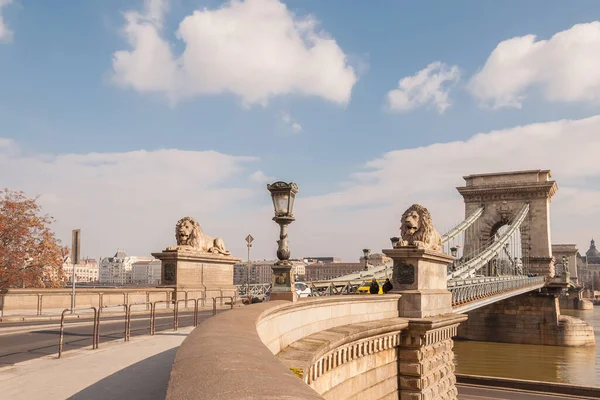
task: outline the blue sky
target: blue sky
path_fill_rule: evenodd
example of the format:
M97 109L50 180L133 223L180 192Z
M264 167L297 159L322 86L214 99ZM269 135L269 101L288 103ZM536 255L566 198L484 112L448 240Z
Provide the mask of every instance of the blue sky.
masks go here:
M238 12L223 13L216 27L223 27L226 19L247 33L236 32L241 52L218 64L202 50L190 55L189 70L175 72L176 86L160 82L160 74L182 61L163 62L164 58L148 56L119 65L133 74L119 80L114 53L135 51L125 30L127 12L137 12L140 20L129 26L154 30L175 61L195 43L198 50L219 42L235 48L218 29L203 26L218 9L232 9L230 2L174 0L90 0L86 1L0 0L3 25L13 33L0 44L0 138L10 139L10 151L5 151L0 179L12 188L40 195L45 208L57 218L57 231L64 241L75 224L90 235L88 252L95 257L111 253L117 246L142 254L170 245L171 226L181 214L192 213L214 235L224 236L234 250L243 251L242 239L250 231L264 232L264 240L256 246L257 257L272 257L274 223L254 217L268 215L267 177L297 181L306 203L304 224L297 228L299 253L333 253L346 259L358 258L363 245L381 249L397 227L397 212L411 201L429 202L444 226L460 220L462 209L454 187L461 184L461 175L507 169L550 168L568 195L593 209L598 204L599 176L593 167L560 164L564 143L556 141L556 152L529 158L499 147L497 161L473 158L456 169L455 179L437 191L414 191L406 175L415 174L410 165L394 177L380 168L367 178L372 190L383 193L381 198L370 198L353 187L365 187L353 174L373 170L365 165L397 150L426 148L437 143L463 142L477 134L540 123L592 117L599 113L600 79L593 68L600 65L600 40L593 21L600 20L600 5L597 1L409 2L380 2L295 0L283 1L287 8L270 16L298 24L310 16L319 23L307 33L332 40L319 57L305 57L313 45L304 36L304 50L292 46L282 32L263 28L266 22L238 1ZM458 72L430 92L418 86L409 109L390 110L387 93L398 88L399 80L413 76L435 61ZM484 66L497 45L512 38L536 35L535 41L551 39L558 32L569 32L578 23L591 27L584 32L568 36L573 46L547 45L542 50L527 47L528 55L508 64ZM557 211L554 238L584 246L597 227L589 224L589 215L576 220L563 212L573 204L564 199ZM160 149L174 149L170 156L180 160L177 151L193 152L188 164L153 158ZM278 71L282 58L295 56L290 47L307 63ZM415 184L431 178L448 160L417 173ZM135 224L146 224L146 238L129 239L126 233ZM215 80L222 75L228 89L210 91L203 75ZM522 97L518 105L488 107L503 96ZM368 222L367 231L346 239L344 226L363 225ZM191 30L185 43L175 33L186 16ZM205 151L220 152L231 171L208 158ZM275 0L253 0L254 11L280 4ZM431 93L445 93L447 107L441 112ZM595 146L577 143L568 157L575 157L581 146L592 157ZM244 101L244 93L267 93L266 100ZM134 162L138 150L148 151L144 164ZM572 72L567 60L591 68ZM133 197L147 208L142 211L125 201ZM189 171L196 168L211 172L209 179ZM153 6L163 11L150 18L146 7ZM336 192L354 200L335 203ZM558 86L572 78L574 90ZM203 203L208 195L228 199ZM504 55L516 54L510 42ZM478 83L473 90L473 79L483 70ZM40 169L47 169L49 176L42 180ZM273 46L260 44L261 39L272 40ZM197 201L180 201L181 197L197 197ZM115 164L112 170L101 169L103 164ZM318 71L332 70L328 79ZM504 165L506 158L514 158L514 164ZM562 140L570 140L568 126ZM282 85L271 85L270 80L281 80ZM255 160L239 160L234 157L251 157Z

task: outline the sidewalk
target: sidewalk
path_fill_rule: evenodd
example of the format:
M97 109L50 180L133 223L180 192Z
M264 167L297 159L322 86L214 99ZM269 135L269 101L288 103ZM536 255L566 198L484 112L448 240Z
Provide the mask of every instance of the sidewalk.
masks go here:
M117 341L108 342L97 350L85 349L65 352L60 360L53 355L17 364L11 367L0 368L0 383L2 398L14 400L60 400L64 399L107 400L115 399L142 400L164 399L171 366L179 346L194 327L186 327L175 331L157 332L155 336L132 337L130 342Z

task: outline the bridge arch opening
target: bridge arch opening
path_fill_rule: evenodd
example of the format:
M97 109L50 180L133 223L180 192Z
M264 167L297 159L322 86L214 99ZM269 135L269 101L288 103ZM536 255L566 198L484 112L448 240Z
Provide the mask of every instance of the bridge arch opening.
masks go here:
M513 233L494 258L488 262L487 267L482 271L484 275L491 276L524 275L528 273L528 249L523 247L522 233L520 229ZM500 221L493 225L487 242L492 243L497 241L509 231L510 225L508 222Z

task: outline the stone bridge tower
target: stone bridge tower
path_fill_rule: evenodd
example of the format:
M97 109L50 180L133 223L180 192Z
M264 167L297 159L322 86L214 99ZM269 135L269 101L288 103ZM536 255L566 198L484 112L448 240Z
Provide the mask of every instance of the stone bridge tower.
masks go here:
M508 224L514 217L525 203L529 203L529 213L520 228L523 264L529 267L530 272L542 275L554 276L554 263L551 244L550 221L550 201L557 189L557 183L551 179L550 170L530 170L522 171L471 175L463 177L466 182L465 186L456 188L465 200L465 216L469 215L483 204L484 212L479 221L465 232L464 250L462 254L467 255L490 242L501 227Z

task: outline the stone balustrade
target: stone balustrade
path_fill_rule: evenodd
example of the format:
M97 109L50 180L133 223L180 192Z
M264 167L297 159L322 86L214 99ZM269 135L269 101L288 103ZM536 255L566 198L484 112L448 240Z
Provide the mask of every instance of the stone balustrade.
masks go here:
M399 318L399 303L401 295L365 296L356 295L301 300L295 303L280 301L266 302L228 311L202 323L192 332L179 349L171 371L167 394L167 400L198 399L346 399L356 398L379 399L456 399L451 337L465 317L455 314L426 318Z

